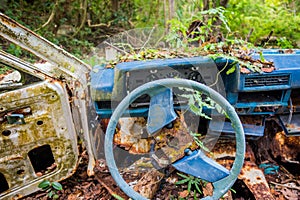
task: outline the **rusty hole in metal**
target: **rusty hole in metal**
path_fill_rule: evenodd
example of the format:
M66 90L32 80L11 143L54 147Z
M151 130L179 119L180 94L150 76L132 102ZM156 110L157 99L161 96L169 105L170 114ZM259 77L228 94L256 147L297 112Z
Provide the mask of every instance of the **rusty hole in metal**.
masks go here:
M0 111L4 111L6 109L4 107L0 107Z
M9 189L9 186L7 181L4 175L0 172L0 193L1 193Z
M43 124L43 121L41 120L39 120L35 123L40 126L41 125Z
M56 162L55 161L50 145L45 145L38 147L29 151L28 154L30 160L35 172L44 172L48 169L46 168L49 167L53 164Z
M51 95L50 99L51 97L51 100L56 100L57 98L57 96L55 95Z
M8 136L12 133L11 132L10 130L4 130L2 133L2 135L7 136Z
M25 172L25 170L23 169L19 169L17 172L18 175L23 175Z

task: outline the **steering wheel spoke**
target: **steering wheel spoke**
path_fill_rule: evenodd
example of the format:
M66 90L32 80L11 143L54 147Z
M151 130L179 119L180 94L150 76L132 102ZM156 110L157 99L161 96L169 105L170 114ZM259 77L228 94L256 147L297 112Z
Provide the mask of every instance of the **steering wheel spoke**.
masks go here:
M148 115L148 119L147 130L149 135L152 135L157 132L163 127L169 124L177 118L177 116L174 110L173 103L173 97L172 90L168 88L164 88L166 89L163 89L158 93L152 95L151 97Z
M219 164L215 161L209 158L200 150L196 150L192 151L190 150L186 156L172 164L172 166L176 168L179 171L193 176L204 180L208 182L215 182L220 180L228 176L231 173L226 168Z

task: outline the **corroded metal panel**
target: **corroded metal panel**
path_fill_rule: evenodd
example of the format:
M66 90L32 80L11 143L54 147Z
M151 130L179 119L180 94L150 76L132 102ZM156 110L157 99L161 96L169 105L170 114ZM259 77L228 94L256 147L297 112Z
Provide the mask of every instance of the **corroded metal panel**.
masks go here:
M270 188L262 170L258 168L258 166L253 162L249 161L245 161L243 167L239 176L240 179L242 179L252 193L256 199L275 200L275 199L272 195Z
M38 185L43 179L47 179L51 181L58 181L66 178L72 174L76 169L78 156L77 141L78 134L85 141L88 154L90 158L88 169L88 174L93 174L94 158L91 150L89 117L91 112L90 107L91 106L87 84L88 85L90 67L72 55L4 15L0 12L0 35L4 38L33 53L50 64L44 65L33 65L28 63L5 52L0 51L0 58L1 62L15 69L40 79L39 82L19 87L11 88L7 91L3 90L0 94L0 174L6 188L2 188L0 192L0 198L18 198L31 193L38 189Z
M74 128L69 102L69 98L65 89L65 85L59 82L55 81L50 82L46 80L18 89L2 93L0 93L0 173L5 176L5 180L8 184L8 188L0 193L0 198L18 198L31 193L38 189L37 185L44 179L52 181L57 181L68 177L76 170L78 155L76 130ZM12 116L23 116L23 123L7 120Z
M29 73L44 76L43 79L61 80L68 85L68 89L69 97L74 123L77 133L86 144L86 148L90 158L89 160L88 171L89 175L93 175L93 167L95 163L94 156L92 152L90 136L91 135L92 121L96 119L92 110L93 108L89 93L88 85L89 79L89 74L91 67L66 51L18 23L1 13L0 14L0 36L16 44L22 48L25 49L50 63L49 65L31 65L21 64L24 66L15 67L23 71L29 71ZM5 55L7 62L11 62L10 56ZM13 59L17 61L17 58Z

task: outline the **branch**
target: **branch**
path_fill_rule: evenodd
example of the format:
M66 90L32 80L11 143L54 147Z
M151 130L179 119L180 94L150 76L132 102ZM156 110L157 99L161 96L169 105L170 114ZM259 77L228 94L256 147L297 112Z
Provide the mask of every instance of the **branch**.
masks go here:
M88 26L91 27L96 27L105 26L109 28L110 27L112 22L113 22L113 20L108 22L108 24L103 23L95 24L91 24L91 20L89 19L86 21L88 22Z
M140 49L140 51L145 48L145 47L150 40L153 32L156 27L155 25L151 30L148 37L146 41Z
M81 23L79 27L76 31L72 36L73 37L75 37L83 27L86 20L87 10L87 0L84 0L83 3L83 17L81 21Z
M254 30L254 28L251 28L247 36L245 41L248 42Z
M126 54L126 55L129 54L125 51L111 44L106 41L103 42L103 43L117 50Z
M36 31L40 30L42 28L46 27L53 19L55 15L56 10L57 6L58 8L59 0L56 0L56 1L49 17L47 21L39 28L34 31Z
M272 184L278 186L287 188L292 189L299 190L300 192L300 187L295 186L291 186L278 183L271 181L269 182Z

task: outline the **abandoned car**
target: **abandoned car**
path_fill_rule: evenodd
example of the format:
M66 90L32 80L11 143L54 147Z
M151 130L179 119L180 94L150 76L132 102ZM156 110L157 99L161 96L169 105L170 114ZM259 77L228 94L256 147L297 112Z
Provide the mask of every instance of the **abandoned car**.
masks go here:
M0 13L0 34L3 38L16 44L48 62L49 64L30 64L2 50L0 52L0 63L4 74L0 79L0 199L18 199L39 190L38 186L43 180L58 181L68 178L74 173L78 164L78 146L81 139L89 155L88 174L93 175L95 160L104 156L111 174L120 188L132 199L143 199L152 198L161 180L174 170L200 178L213 184L213 193L203 199L219 199L229 190L238 177L243 166L246 147L245 137L256 138L264 135L266 118L271 116L278 119L286 135L294 136L299 134L298 100L300 84L300 51L296 50L287 53L283 50L263 50L264 59L274 62L275 69L270 72L256 72L242 73L238 64L225 58L212 59L204 56L185 58L157 59L148 61L137 61L118 63L113 69L101 64L91 67L60 48L4 15ZM229 166L224 166L217 162L218 154L216 150L223 151L218 141L221 138L229 138L234 150L233 159ZM124 180L124 173L141 174L135 181ZM153 176L156 183L147 186L147 177ZM225 73L232 67L236 69L231 73ZM259 58L259 54L253 53L252 58Z

